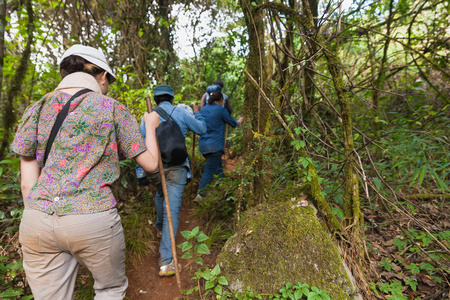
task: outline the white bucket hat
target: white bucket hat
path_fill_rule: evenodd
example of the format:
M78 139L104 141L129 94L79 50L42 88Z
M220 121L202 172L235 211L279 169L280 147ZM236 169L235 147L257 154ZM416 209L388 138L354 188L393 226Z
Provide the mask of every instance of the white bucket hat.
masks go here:
M116 76L112 71L107 62L106 58L103 53L99 50L89 46L79 45L81 44L77 44L72 46L67 50L65 52L62 56L57 62L59 66L64 59L72 55L76 55L81 57L93 64L108 72L113 78L112 84L116 80Z

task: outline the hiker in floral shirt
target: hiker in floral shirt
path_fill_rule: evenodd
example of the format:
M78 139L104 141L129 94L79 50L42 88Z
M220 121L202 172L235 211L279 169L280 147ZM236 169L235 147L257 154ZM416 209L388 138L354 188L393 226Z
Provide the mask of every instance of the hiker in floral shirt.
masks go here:
M106 96L109 85L116 80L102 52L94 48L75 44L65 52L59 63L62 80L56 89L28 108L22 118L12 146L14 152L21 156L21 185L25 208L20 226L19 240L22 245L24 269L35 299L72 299L78 266L83 265L89 269L94 279L95 299L124 299L128 282L125 272L125 242L120 218L115 207L116 202L110 187L120 174L119 159L134 158L141 167L150 173L157 169L157 152L155 128L159 125L159 116L155 113L145 115L146 136L145 143L136 120L126 107L115 100ZM71 101L68 114L54 140L46 161L45 153L50 134L58 114L66 102L81 90L81 94Z

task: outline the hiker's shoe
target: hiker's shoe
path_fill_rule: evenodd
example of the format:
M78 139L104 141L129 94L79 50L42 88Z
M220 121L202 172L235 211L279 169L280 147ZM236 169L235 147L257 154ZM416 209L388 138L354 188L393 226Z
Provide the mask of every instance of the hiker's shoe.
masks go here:
M164 265L160 267L159 276L163 277L176 275L175 274L175 268L173 260L168 264ZM182 268L181 264L178 264L178 271L180 272Z
M201 201L205 198L199 194L198 193L194 200L194 202L198 202L196 203L203 202Z
M159 237L159 240L162 236L162 230L161 230L157 228L156 231L156 235L158 239Z

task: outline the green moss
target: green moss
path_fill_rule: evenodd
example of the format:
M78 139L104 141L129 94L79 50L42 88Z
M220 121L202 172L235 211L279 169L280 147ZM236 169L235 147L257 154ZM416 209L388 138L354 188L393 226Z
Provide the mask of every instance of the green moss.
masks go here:
M235 235L229 239L218 258L219 263L233 290L245 290L248 285L257 293L275 293L287 282L301 282L326 290L332 299L349 299L354 291L347 274L344 269L337 247L331 239L329 233L325 230L317 219L312 208L298 206L298 199L269 205L260 205L245 213Z

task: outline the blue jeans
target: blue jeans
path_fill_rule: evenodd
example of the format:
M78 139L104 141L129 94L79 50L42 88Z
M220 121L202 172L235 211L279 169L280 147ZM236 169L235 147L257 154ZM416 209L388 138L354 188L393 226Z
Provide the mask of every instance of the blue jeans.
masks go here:
M168 169L165 173L167 186L169 197L170 208L174 233L174 237L176 234L179 222L179 215L183 191L187 181L187 174L188 170L184 167L174 167ZM173 259L167 215L165 207L163 190L161 186L158 185L155 200L155 202L157 217L155 225L162 233L159 250L160 254L160 258L159 262L161 266L170 263Z
M204 155L205 159L206 159L205 164L205 168L199 186L198 192L201 196L205 196L205 187L212 182L215 176L218 176L219 178L223 178L223 172L222 157L223 151L216 151L218 152L208 153Z

